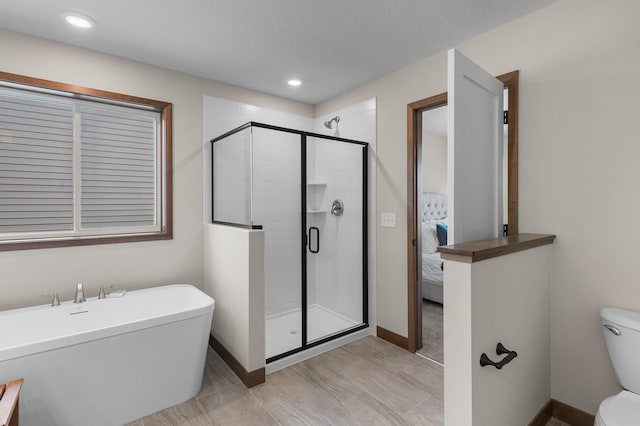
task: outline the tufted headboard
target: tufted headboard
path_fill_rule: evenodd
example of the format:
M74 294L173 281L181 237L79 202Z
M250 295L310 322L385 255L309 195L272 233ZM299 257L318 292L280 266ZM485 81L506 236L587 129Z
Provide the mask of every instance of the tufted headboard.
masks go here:
M429 220L440 220L446 218L448 214L447 207L447 195L443 194L424 192L422 195L422 217L423 222Z

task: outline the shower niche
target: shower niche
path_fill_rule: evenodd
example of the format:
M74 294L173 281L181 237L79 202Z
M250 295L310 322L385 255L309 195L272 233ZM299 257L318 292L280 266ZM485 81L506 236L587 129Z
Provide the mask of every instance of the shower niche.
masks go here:
M367 143L254 122L250 122L212 140L212 223L264 230L265 355L268 363L368 327L367 256Z

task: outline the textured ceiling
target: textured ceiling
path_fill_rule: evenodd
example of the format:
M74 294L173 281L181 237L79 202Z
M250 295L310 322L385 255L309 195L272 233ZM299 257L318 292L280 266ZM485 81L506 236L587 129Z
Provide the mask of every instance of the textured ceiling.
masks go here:
M552 0L179 0L0 0L0 27L69 44L295 100L315 104L450 47L463 40L549 4ZM97 26L90 30L78 30L65 23L60 14L64 9L81 12L97 20ZM304 84L296 89L287 86L286 81L293 77L301 79Z

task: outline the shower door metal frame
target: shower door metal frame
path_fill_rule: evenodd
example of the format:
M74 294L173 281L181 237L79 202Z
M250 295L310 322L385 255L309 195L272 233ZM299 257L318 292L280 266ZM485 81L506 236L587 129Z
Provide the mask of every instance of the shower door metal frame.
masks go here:
M214 143L243 130L254 127L300 135L301 169L301 274L302 296L301 315L302 321L301 346L266 359L267 364L358 331L369 327L368 316L368 184L368 143L360 141L271 125L251 121L211 140L212 166L214 153L213 147ZM362 147L362 279L362 320L361 324L316 340L310 343L307 340L307 325L308 320L307 313L307 247L307 137L359 145ZM238 224L216 221L213 216L214 190L213 180L214 174L212 169L212 223L256 229L262 229L262 225L244 224Z

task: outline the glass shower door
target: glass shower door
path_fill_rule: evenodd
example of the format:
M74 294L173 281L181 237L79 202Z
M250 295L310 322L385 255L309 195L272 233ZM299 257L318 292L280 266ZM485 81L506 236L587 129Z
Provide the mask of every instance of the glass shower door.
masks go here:
M301 277L302 273L301 240L302 217L301 170L301 142L298 134L257 127L252 127L252 223L262 225L265 237L264 277L265 293L265 352L268 359L299 349L303 346L302 315L302 298Z
M366 147L359 144L308 136L306 142L306 231L306 314L302 321L306 326L306 343L311 344L347 331L366 323L366 204Z

